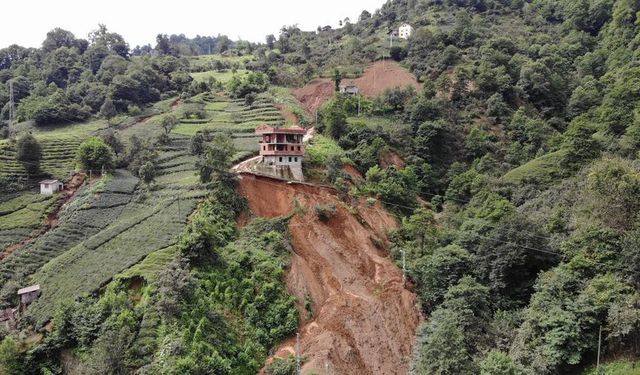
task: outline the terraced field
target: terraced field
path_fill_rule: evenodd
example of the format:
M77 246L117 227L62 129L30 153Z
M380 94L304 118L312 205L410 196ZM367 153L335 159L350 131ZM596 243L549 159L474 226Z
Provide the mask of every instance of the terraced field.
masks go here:
M75 168L74 160L77 148L82 141L99 131L107 127L107 122L99 120L87 123L82 123L63 126L51 126L44 128L39 128L28 123L20 124L17 130L31 132L38 140L42 146L43 156L40 165L40 174L35 179L45 176L49 176L66 181L73 172ZM0 178L5 178L11 181L26 180L28 176L24 166L15 159L15 144L3 140L0 144Z
M268 123L275 126L285 126L285 121L280 112L273 104L271 100L266 94L261 94L256 100L252 106L244 106L244 99L231 99L216 95L207 95L200 97L197 103L201 105L206 114L205 119L183 119L172 132L176 136L190 137L198 132L226 132L232 134L237 150L244 154L256 152L258 138L254 133L257 125Z
M32 232L42 227L45 218L56 199L52 196L47 196L34 193L26 193L0 202L0 252L11 245L22 241L28 238Z
M50 317L52 307L59 301L94 292L117 275L140 263L136 268L147 269L146 263L160 268L174 258L176 251L168 252L176 242L197 202L205 196L206 192L199 184L195 166L196 159L187 152L188 140L177 138L159 151L160 156L157 179L153 188L149 189L138 183L138 179L126 171L118 171L111 177L92 187L84 187L81 194L66 211L54 233L48 233L28 250L0 264L1 277L13 276L11 270L26 266L30 273L29 283L39 283L43 291L41 298L29 311L38 321L44 321ZM58 251L50 248L52 243L61 244ZM61 234L70 239L60 240ZM151 278L149 270L145 275ZM77 231L82 228L82 235ZM53 241L49 244L49 236Z
M45 322L51 316L58 301L64 301L95 292L115 277L128 277L139 276L149 279L153 277L155 271L175 258L177 251L174 246L190 215L206 192L199 182L196 170L197 158L188 152L191 135L201 131L231 133L239 152L235 157L240 158L257 150L257 138L254 133L255 126L264 123L284 126L284 119L266 94L259 96L251 107L245 106L243 100L233 100L219 95L207 94L188 102L204 110L206 114L204 119L184 119L170 134L171 143L158 150L159 156L156 180L151 187L141 184L138 179L126 170L119 170L90 185L84 185L60 213L58 224L50 230L0 261L0 277L1 293L14 293L14 288L34 283L41 284L42 294L39 300L30 307L29 312L37 322ZM76 149L82 140L104 128L99 124L92 124L84 128L76 125L50 132L35 132L44 149L42 168L45 173L64 179L71 173ZM28 236L42 218L48 200L34 194L21 196L0 204L0 243L10 243ZM134 134L144 139L152 139L163 132L160 123L164 114L160 114L121 128L120 133L124 141ZM3 163L1 172L8 176L19 176L25 171L13 159L11 145L3 142L1 155L10 163ZM30 210L31 215L21 215L27 222L9 225L2 217L19 210ZM172 106L171 110L180 118L186 109Z

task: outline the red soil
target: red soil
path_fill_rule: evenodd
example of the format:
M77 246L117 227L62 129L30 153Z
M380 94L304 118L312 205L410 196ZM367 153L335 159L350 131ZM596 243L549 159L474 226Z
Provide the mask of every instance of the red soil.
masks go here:
M358 213L352 214L344 208L334 189L304 184L293 184L242 173L239 188L254 215L265 217L276 217L291 214L296 200L307 212L294 215L289 225L294 251L286 278L287 287L297 300L301 318L300 335L300 347L305 360L301 373L336 374L407 374L409 369L408 360L412 352L416 328L421 320L415 294L403 287L401 272L388 257L386 231L397 226L397 221L379 205L368 207L361 202L357 206ZM337 208L336 214L326 222L319 222L314 209L319 204L334 204ZM286 357L294 352L295 338L290 338L277 348L276 357ZM309 316L304 307L305 298L312 301L313 317Z
M329 79L316 79L313 80L303 87L292 91L293 94L296 98L310 114L314 114L335 92L335 85L333 81Z
M362 94L369 97L375 97L380 95L387 89L398 87L413 86L417 91L421 91L421 85L412 74L400 66L397 62L387 60L373 63L367 68L362 77L355 79L343 79L341 84L352 84L357 86ZM301 88L293 90L293 94L303 105L306 110L312 114L326 102L335 93L335 85L333 80L329 79L316 79Z
M387 89L410 86L414 87L417 91L421 91L421 85L412 74L400 66L397 62L387 60L385 61L378 61L370 65L361 77L356 79L344 79L341 84L355 84L363 95L371 97L375 97L380 95Z

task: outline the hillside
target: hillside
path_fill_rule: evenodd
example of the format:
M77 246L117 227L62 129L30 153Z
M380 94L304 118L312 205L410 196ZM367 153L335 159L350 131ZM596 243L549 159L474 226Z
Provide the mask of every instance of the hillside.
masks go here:
M386 235L388 230L397 226L394 218L378 205L369 208L363 201L346 208L333 189L288 183L243 173L239 182L239 191L248 199L248 206L253 215L268 218L293 215L288 225L293 252L286 278L287 288L298 302L298 310L301 317L300 348L305 357L302 373L324 372L329 368L336 373L373 373L402 374L408 371L407 360L412 352L414 332L421 319L415 295L403 288L401 271L389 260ZM275 355L283 359L295 353L295 340L291 339L279 346ZM337 207L335 213L325 222L317 218L316 207L330 205Z
M640 310L640 203L640 66L640 4L631 0L588 0L462 1L392 0L334 29L325 25L312 32L288 25L259 43L211 37L158 34L156 44L130 49L123 37L101 25L84 39L58 27L47 34L40 48L9 47L0 50L0 345L0 374L295 374L298 361L303 374L553 374L634 373L639 366ZM243 167L258 160L257 125L305 126L304 184L255 174ZM61 179L67 189L49 196L39 194L38 181L47 178ZM37 300L18 311L18 288L39 284ZM389 38L404 22L414 27L409 39ZM341 94L335 89L344 84L358 85L359 95Z

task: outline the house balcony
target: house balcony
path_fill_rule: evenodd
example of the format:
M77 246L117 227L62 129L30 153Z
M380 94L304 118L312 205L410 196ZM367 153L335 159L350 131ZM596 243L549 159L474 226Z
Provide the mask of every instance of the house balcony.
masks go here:
M293 150L264 150L260 149L260 155L263 156L304 156L304 149L298 150L297 149Z

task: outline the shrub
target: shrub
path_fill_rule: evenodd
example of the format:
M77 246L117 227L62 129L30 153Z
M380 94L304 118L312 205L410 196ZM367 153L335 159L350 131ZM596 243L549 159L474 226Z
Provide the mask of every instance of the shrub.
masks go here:
M32 173L38 170L41 158L42 158L42 149L39 143L31 134L28 134L18 139L16 147L16 159L23 164L26 170Z
M267 366L266 371L267 375L294 375L296 372L296 361L294 356L290 356L285 359L276 358L272 363Z
M106 170L113 170L115 157L112 149L101 139L97 137L91 137L82 143L79 147L76 158L82 169L87 170L99 171L104 168Z
M330 218L334 216L337 210L335 205L333 204L326 204L324 205L317 205L315 208L316 214L319 220L323 221L324 222L328 221Z

